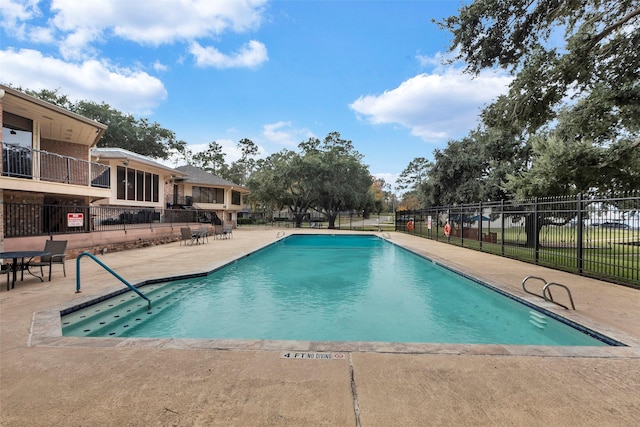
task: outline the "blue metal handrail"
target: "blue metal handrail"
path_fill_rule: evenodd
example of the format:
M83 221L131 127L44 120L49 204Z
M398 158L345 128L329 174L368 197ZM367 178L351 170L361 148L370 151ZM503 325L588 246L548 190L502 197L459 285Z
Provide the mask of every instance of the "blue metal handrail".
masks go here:
M87 256L92 259L115 277L118 279L133 291L148 302L148 308L151 308L151 300L142 293L136 288L109 267L102 262L98 259L92 254L87 252L81 252L76 259L76 293L81 293L80 265L80 261L82 257Z

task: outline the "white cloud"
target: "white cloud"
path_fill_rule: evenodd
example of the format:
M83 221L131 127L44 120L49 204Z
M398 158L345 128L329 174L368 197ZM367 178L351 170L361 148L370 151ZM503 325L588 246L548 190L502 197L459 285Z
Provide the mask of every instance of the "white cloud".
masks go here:
M315 136L310 130L304 128L300 129L293 128L291 122L280 121L272 124L265 124L263 127L263 131L262 136L268 141L280 145L290 147L297 147L299 143Z
M47 14L52 17L45 22L40 8L48 4L37 0L0 0L0 25L15 38L32 42L51 43L58 42L61 54L67 59L77 59L95 55L96 44L113 37L144 45L158 46L179 41L188 42L201 38L215 38L226 32L242 33L260 27L266 8L267 0L166 0L162 1L146 0L127 1L117 0L81 1L73 0L51 0Z
M372 124L397 124L410 129L411 133L428 142L441 142L447 139L461 136L477 126L480 109L501 94L506 93L511 77L499 72L483 72L475 78L454 67L446 69L436 69L432 74L421 74L404 81L396 88L378 95L360 96L349 107Z
M159 61L157 60L152 64L152 68L156 71L159 72L163 72L168 70L170 68Z
M99 32L86 28L78 29L74 32L67 35L63 40L58 43L61 55L66 59L71 60L91 57L95 56L97 52L90 44L93 40L99 37Z
M234 162L240 159L242 155L241 150L237 146L237 142L230 139L215 139L215 142L221 146L222 153L226 154L224 155L225 163L229 165ZM189 145L189 149L191 150L193 154L199 153L205 151L209 148L209 143L205 143L201 144L193 144Z
M25 21L38 18L41 14L38 5L38 0L24 0L20 1L10 0L0 0L0 26L4 29L7 34L11 34L15 38L23 40L31 40L37 42L41 39L43 34L42 29L37 27L33 28L25 24Z
M67 46L62 50L74 52L103 37L114 35L122 39L146 45L157 45L217 36L228 31L240 33L257 28L261 23L266 0L215 0L198 0L136 1L124 2L120 0L79 1L73 0L53 0L51 8L55 15L51 22L57 29L67 35L66 40L72 46Z
M2 66L0 73L0 81L33 90L61 88L62 93L76 100L90 100L96 102L104 102L121 111L134 114L147 114L167 97L167 92L161 81L143 71L113 67L106 63L93 60L76 63L65 62L59 59L44 56L38 51L27 49L17 51L11 50L0 51L0 62ZM41 70L48 70L44 74Z
M438 67L441 65L442 61L442 55L438 52L437 54L433 56L429 56L421 55L420 54L416 55L416 59L421 67L435 66Z
M246 44L237 52L232 55L226 55L222 53L214 47L204 47L194 41L190 47L190 53L195 56L197 65L202 66L212 66L216 68L253 68L259 66L268 59L267 50L263 43L253 40Z
M11 0L0 1L0 14L2 17L2 25L16 25L17 22L32 18L35 16L39 15L39 10L37 7L38 0L19 1Z
M385 172L375 173L376 172L372 173L372 175L377 178L382 179L386 182L385 183L389 184L392 190L395 189L396 183L400 175L399 173L393 173Z
M51 29L46 27L33 27L29 29L29 34L25 37L30 41L35 43L48 44L54 43L55 39L55 35Z

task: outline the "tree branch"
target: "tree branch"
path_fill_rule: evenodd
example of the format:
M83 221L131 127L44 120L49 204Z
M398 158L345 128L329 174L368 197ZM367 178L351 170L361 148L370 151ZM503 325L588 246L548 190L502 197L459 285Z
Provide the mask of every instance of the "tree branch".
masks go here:
M590 43L590 49L600 42L604 38L609 35L609 34L635 17L640 15L640 8L639 8L632 11L617 21L605 28L598 34L595 37Z

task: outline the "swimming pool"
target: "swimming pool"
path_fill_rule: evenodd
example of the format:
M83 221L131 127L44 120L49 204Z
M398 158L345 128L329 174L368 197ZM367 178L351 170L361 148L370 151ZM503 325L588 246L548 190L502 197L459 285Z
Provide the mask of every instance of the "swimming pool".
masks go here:
M201 338L229 338L271 340L413 342L484 344L570 345L599 346L605 343L536 310L375 236L331 235L293 235L202 277L145 286L140 289L154 301L151 310L134 294L124 294L63 315L63 336L91 336Z

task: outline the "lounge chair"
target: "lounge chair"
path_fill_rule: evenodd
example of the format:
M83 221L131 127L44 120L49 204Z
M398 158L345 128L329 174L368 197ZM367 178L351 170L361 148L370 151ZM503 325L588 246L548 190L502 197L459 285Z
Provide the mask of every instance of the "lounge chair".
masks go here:
M181 230L181 246L183 241L185 245L189 244L189 245L193 244L196 239L196 236L189 227L183 227L179 230Z
M64 277L66 277L66 271L65 267L66 255L67 240L47 240L45 244L44 251L50 253L50 255L41 256L39 261L33 261L33 258L26 263L26 267L32 275L31 268L34 267L40 267L41 277L44 277L43 267L49 267L49 276L48 280L51 281L52 265L54 264L58 264L62 265Z

